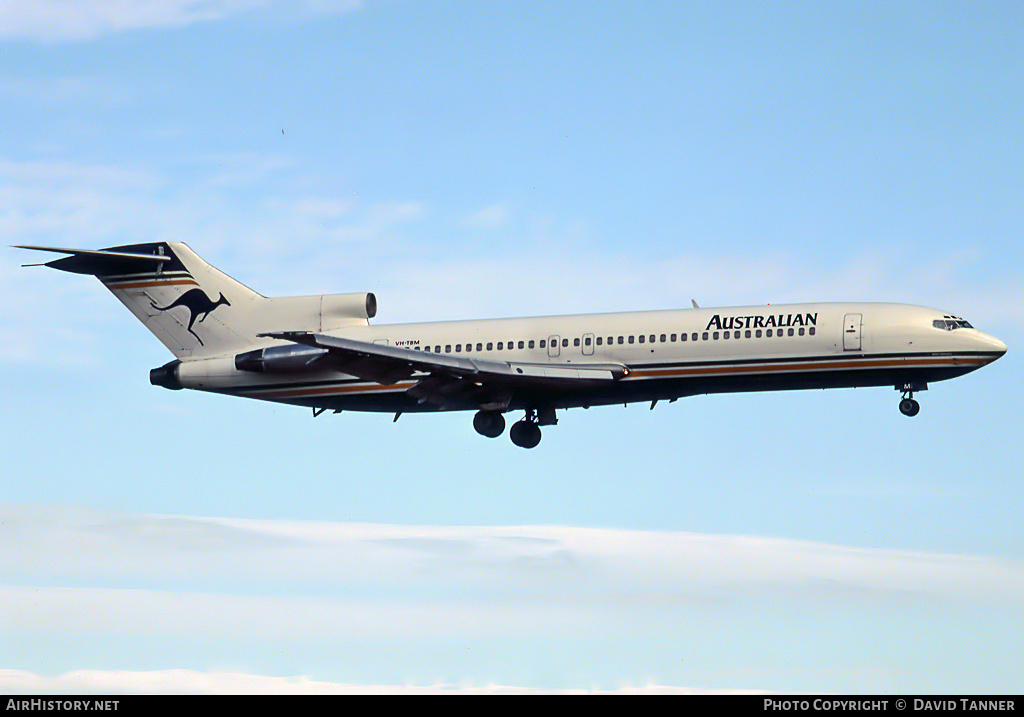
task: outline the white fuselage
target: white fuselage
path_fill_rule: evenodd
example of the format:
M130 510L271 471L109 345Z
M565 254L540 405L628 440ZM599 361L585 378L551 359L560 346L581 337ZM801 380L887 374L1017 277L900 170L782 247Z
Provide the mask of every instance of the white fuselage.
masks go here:
M995 360L1007 350L1002 342L973 328L938 329L934 323L953 318L939 310L900 304L864 303L817 303L787 305L697 309L345 327L333 335L417 351L496 361L569 366L575 364L621 364L627 372L615 383L517 392L507 408L559 408L675 398L702 393L887 385L920 391L927 383L960 376ZM209 359L185 361L177 370L180 386L320 408L392 411L438 410L439 406L418 404L404 394L420 378L416 375L388 386L330 371L292 375L254 374L234 369L233 354ZM472 410L479 406L455 402L442 408ZM265 338L265 347L281 343Z

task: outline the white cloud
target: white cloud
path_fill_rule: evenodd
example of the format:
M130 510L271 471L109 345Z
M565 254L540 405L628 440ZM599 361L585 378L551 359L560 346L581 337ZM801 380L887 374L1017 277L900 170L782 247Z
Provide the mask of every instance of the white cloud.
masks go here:
M312 679L307 676L283 677L234 672L200 672L191 670L125 671L78 670L51 677L25 671L0 669L0 691L10 694L247 694L283 695L302 694L388 695L513 694L734 694L755 692L742 690L709 690L652 684L634 687L626 686L616 689L580 689L546 690L533 688L491 684L479 686L438 684L434 685L371 685L330 682Z
M714 634L724 647L709 658L718 665L731 648L770 628L785 636L790 618L828 621L832 633L921 614L930 619L990 616L1012 632L1024 601L1024 564L987 557L858 548L764 537L544 526L447 527L111 514L80 509L0 505L0 647L0 656L12 670L0 671L0 691L66 692L317 692L456 691L477 683L482 691L519 691L506 679L529 660L513 648L502 661L475 663L472 652L452 661L452 671L471 676L468 682L430 670L432 655L449 655L453 645L492 649L541 644L561 661L581 644L618 644L610 673L597 655L575 674L604 674L606 680L642 680L642 691L686 691L622 660L631 646L650 645L654 655L696 649L705 634ZM355 659L400 645L424 648L404 655L396 673L413 681L395 686L370 677L365 685L330 681L338 665L313 667L304 657L311 645L347 645ZM62 648L60 660L47 659L57 677L27 671L16 659L23 646L51 644L55 639L63 646L90 644L89 665L110 670L74 671L83 653ZM781 674L751 663L766 658L763 650L752 655L735 675L710 666L700 684L761 687ZM155 643L170 670L123 672L122 648L141 656ZM316 677L266 677L268 653L317 672ZM97 658L93 645L119 646ZM799 629L783 639L800 641Z
M256 10L282 10L305 13L334 13L358 9L363 3L357 0L6 0L0 7L0 37L29 39L47 42L78 41L126 31L165 28L175 28L221 20Z
M499 228L505 225L509 218L509 211L507 207L503 205L490 205L465 217L462 223L465 226L474 228L493 229Z
M432 527L101 514L75 509L34 509L6 505L0 514L5 560L0 574L47 582L59 577L74 583L102 578L121 591L155 579L175 584L231 580L242 585L260 581L350 589L400 585L433 591L442 586L457 587L467 595L489 596L496 586L506 594L546 594L568 583L604 602L603 596L630 595L641 578L646 591L688 599L722 595L781 595L832 600L843 593L873 600L935 598L1018 604L1024 599L1024 564L985 557L857 548L755 536L729 536L543 526L491 527Z

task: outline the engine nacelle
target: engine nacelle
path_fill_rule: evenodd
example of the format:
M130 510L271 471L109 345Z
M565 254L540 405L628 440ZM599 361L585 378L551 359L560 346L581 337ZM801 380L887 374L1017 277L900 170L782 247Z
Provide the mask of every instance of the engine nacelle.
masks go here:
M377 310L377 303L374 293L359 293L265 298L258 310L258 318L254 333L283 330L329 331L346 327L367 325L369 319L375 317Z
M288 345L263 348L237 354L234 361L235 368L240 371L277 374L302 372L311 370L313 363L329 353L326 349L296 345Z
M180 390L183 388L178 375L178 367L183 363L179 360L174 360L158 368L150 370L150 380L152 385L160 386L172 390Z
M353 318L367 320L375 317L377 310L377 302L374 293L366 293L334 294L321 296L320 310L322 330L328 330L339 324L343 325Z

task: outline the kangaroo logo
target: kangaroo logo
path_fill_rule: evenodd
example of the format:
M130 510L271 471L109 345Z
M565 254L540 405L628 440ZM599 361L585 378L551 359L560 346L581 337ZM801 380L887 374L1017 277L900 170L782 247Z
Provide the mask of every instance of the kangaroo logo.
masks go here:
M188 332L195 336L201 345L205 345L203 341L193 330L193 326L197 319L200 323L213 311L220 305L230 306L230 303L221 292L216 302L210 299L202 289L196 288L184 293L168 306L161 307L156 305L154 301L150 302L154 309L163 312L182 305L189 310L190 315L187 327Z

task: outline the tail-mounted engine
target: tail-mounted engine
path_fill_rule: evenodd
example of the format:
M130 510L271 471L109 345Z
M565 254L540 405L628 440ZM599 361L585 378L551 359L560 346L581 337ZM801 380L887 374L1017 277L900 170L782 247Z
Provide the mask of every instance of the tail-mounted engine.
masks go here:
M293 373L309 371L318 368L317 363L322 361L329 353L326 349L296 345L286 345L253 350L236 355L234 363L237 370L242 371L261 373Z

